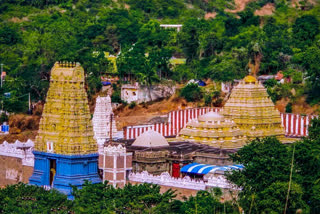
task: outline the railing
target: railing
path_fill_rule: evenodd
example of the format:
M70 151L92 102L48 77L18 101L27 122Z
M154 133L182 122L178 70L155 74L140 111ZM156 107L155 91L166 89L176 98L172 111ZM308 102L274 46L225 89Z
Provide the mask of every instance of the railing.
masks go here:
M130 173L129 176L129 180L131 181L143 183L151 183L160 185L173 187L186 189L199 190L205 190L209 188L216 187L227 189L237 189L234 185L230 184L225 178L225 177L221 175L217 176L211 175L208 179L208 181L198 180L191 179L188 175L182 178L177 178L171 177L169 173L165 172L158 176L155 176L145 171L144 171L140 173Z
M183 178L177 178L171 177L169 173L165 172L158 176L155 176L145 171L144 171L140 173L133 173L129 174L129 180L131 181L145 183L151 183L161 185L187 189L198 190L205 190L206 188L204 181L198 180L200 181L192 180L190 177L186 176Z

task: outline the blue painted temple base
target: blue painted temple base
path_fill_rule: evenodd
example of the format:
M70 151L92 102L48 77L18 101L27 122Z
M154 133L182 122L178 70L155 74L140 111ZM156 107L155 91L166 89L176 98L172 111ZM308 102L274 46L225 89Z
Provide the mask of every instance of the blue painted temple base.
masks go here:
M98 154L78 155L65 155L35 151L33 151L35 158L34 171L32 175L29 180L30 184L41 186L50 186L65 194L70 198L72 198L72 188L70 184L81 188L86 179L87 180L93 183L97 183L102 182L98 174Z

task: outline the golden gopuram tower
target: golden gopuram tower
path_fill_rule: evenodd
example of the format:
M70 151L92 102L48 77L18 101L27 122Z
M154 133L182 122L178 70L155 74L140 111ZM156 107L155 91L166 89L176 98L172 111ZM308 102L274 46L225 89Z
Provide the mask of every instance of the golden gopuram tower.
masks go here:
M233 149L240 148L244 146L246 142L246 138L242 132L236 124L231 119L227 119L222 115L218 113L214 112L209 112L200 116L196 119L189 122L186 127L181 130L177 138L179 140L192 142L209 145L214 148L225 149Z
M87 96L84 83L84 71L79 63L62 63L56 62L51 71L50 86L47 94L46 103L43 110L42 117L40 122L38 135L35 144L35 150L44 152L51 151L57 154L64 154L68 155L77 154L88 154L97 152L97 144L93 138L93 131Z
M244 135L250 140L258 137L275 136L280 140L283 141L285 140L285 131L281 124L280 112L276 109L274 104L268 95L265 87L253 76L248 75L238 85L234 87L230 96L221 113L227 118L232 119L239 127L243 132Z
M34 151L35 157L35 163L34 172L30 179L30 183L41 186L50 186L70 195L71 191L70 183L80 187L85 180L89 180L95 183L100 181L97 170L98 158L97 144L93 137L93 130L86 91L85 90L85 79L84 70L79 63L61 62L56 62L51 70L50 85L47 95L46 101L40 122L38 134L36 138Z

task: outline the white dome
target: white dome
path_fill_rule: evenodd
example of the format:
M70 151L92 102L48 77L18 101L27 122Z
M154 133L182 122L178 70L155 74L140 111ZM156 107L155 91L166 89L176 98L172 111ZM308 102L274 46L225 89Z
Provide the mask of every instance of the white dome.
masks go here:
M132 146L147 147L160 147L169 146L168 142L167 141L161 134L157 132L152 130L148 130L142 134L136 139L132 145Z
M202 122L209 121L219 121L224 120L224 116L216 112L211 111L207 113L198 117L198 121Z

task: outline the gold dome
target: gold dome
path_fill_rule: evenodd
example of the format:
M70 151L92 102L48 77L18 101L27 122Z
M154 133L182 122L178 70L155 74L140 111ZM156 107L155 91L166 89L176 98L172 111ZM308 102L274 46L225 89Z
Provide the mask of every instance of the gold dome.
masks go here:
M245 83L253 83L257 82L257 80L254 76L250 75L249 75L245 77L244 80Z
M232 149L237 148L241 148L245 144L246 140L241 131L235 123L229 119L225 119L223 115L215 112L207 112L209 113L200 116L195 120L190 121L179 133L177 137L178 140L193 142L208 145L215 148Z

